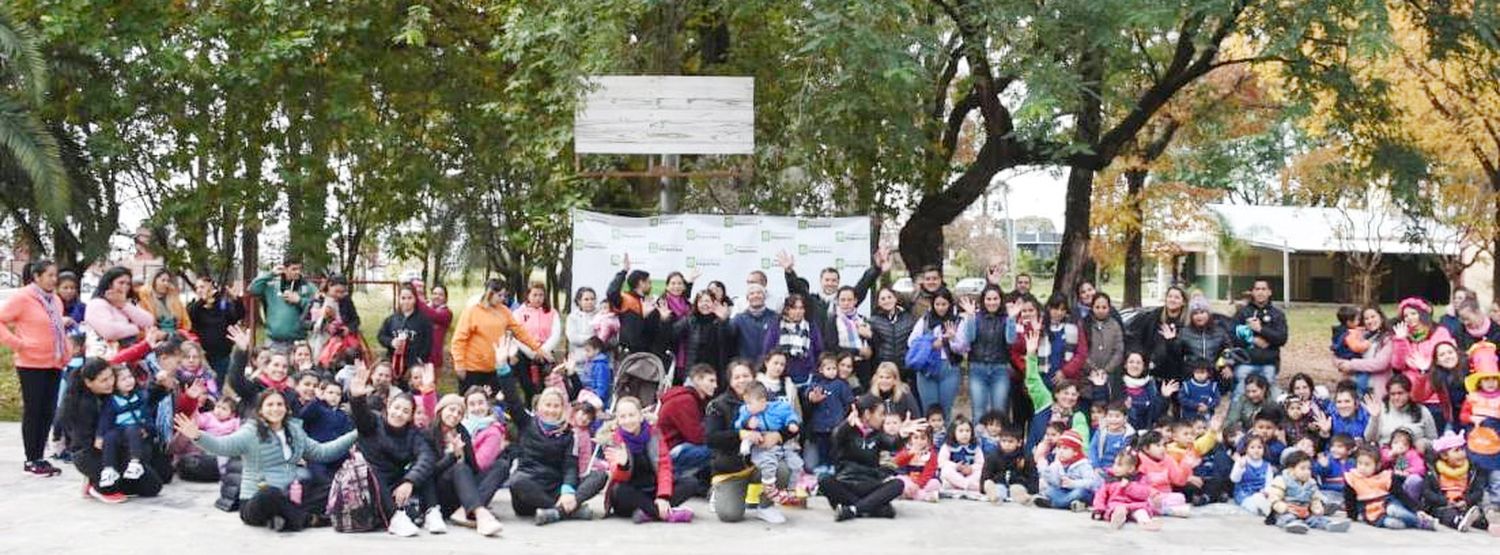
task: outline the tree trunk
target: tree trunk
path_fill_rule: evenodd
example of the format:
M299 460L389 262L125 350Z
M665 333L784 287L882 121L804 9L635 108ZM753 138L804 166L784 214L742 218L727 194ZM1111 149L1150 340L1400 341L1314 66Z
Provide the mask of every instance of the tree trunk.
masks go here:
M1500 299L1500 194L1494 196L1494 207L1493 211L1496 222L1496 230L1491 251L1491 257L1492 275L1491 279L1492 295L1493 299ZM1493 191L1500 193L1500 173L1490 175L1491 187Z
M1065 204L1065 218L1063 236L1056 266L1053 291L1067 293L1075 290L1078 283L1084 279L1089 260L1090 224L1092 201L1092 188L1095 169L1084 164L1075 164L1070 168ZM1099 150L1102 119L1102 103L1099 91L1103 75L1103 55L1097 47L1088 47L1079 61L1079 71L1084 87L1080 94L1074 138L1075 144L1088 145L1096 154Z
M1134 215L1131 219L1134 223L1128 226L1125 231L1126 250L1124 264L1124 296L1123 305L1127 307L1138 307L1142 305L1143 239L1144 216L1141 196L1148 172L1144 169L1126 171L1124 175L1127 185L1126 209Z

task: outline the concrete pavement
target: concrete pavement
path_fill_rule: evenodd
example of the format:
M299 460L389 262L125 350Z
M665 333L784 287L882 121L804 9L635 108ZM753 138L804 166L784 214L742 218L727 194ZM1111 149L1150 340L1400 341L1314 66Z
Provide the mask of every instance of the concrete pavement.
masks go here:
M944 501L937 504L897 502L898 519L835 523L824 499L815 499L811 510L788 509L789 523L773 527L757 521L728 524L718 522L701 499L690 503L699 517L692 525L634 524L624 519L588 522L565 522L540 529L511 513L506 492L501 492L493 506L507 528L499 539L481 538L471 530L452 526L448 535L397 538L382 534L337 534L328 528L284 535L242 525L236 515L213 509L216 485L174 482L156 499L133 499L123 505L106 505L80 496L82 477L69 466L60 477L44 479L23 475L18 424L0 425L0 553L213 554L283 552L367 555L404 552L473 553L535 553L621 555L647 552L653 555L743 553L783 555L798 553L1090 553L1317 553L1321 555L1368 552L1461 554L1495 552L1500 540L1481 532L1386 531L1358 524L1347 534L1310 533L1306 536L1292 536L1224 505L1200 510L1190 519L1169 519L1162 532L1145 532L1130 525L1117 533L1081 514L968 501Z

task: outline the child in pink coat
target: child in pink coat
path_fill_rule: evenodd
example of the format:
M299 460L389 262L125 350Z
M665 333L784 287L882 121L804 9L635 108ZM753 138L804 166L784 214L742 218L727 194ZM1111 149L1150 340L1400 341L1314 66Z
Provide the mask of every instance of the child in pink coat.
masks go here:
M1150 532L1162 529L1162 521L1154 517L1158 509L1156 502L1159 498L1159 493L1144 481L1142 475L1137 472L1139 457L1133 449L1125 449L1117 454L1103 486L1096 492L1093 503L1093 515L1096 520L1108 520L1112 528L1119 529L1129 520L1133 520Z

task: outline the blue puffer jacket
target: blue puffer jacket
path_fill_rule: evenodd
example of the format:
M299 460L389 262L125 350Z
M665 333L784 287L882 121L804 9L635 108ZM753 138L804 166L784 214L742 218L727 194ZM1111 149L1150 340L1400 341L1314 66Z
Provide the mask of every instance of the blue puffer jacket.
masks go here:
M848 410L854 401L853 392L846 381L838 378L828 379L819 374L815 374L808 385L802 388L802 407L811 407L811 413L808 419L812 431L816 433L830 433L842 422L846 419ZM821 403L814 404L809 398L809 394L820 389L828 395Z

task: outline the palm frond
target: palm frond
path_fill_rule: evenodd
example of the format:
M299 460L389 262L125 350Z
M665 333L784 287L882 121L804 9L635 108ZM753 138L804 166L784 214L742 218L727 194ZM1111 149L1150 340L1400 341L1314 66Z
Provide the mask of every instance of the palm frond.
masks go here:
M47 63L40 50L40 41L37 35L20 17L12 5L8 3L0 3L0 83L11 82L18 84L21 89L27 90L34 102L40 103L47 92L48 72Z
M31 182L36 204L48 216L62 220L70 203L71 189L57 142L40 120L23 102L11 95L0 94L0 158L11 164Z

